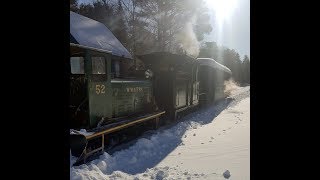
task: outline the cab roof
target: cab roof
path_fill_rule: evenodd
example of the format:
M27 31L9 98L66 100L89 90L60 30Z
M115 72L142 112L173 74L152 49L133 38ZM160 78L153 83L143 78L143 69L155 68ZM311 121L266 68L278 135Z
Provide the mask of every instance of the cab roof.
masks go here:
M88 47L92 49L96 49L104 51L108 51L112 53L112 55L122 57L129 59L133 59L131 54L128 51L121 43L105 25L99 22L81 15L70 11L70 43L78 44L84 47Z

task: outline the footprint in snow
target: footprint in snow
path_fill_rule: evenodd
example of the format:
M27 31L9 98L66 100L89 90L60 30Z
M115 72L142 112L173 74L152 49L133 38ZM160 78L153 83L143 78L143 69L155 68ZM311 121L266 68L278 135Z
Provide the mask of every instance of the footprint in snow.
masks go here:
M208 141L211 142L213 141Z
M212 136L211 139L214 139Z
M222 130L225 131L227 130Z
M205 143L200 143L203 144Z

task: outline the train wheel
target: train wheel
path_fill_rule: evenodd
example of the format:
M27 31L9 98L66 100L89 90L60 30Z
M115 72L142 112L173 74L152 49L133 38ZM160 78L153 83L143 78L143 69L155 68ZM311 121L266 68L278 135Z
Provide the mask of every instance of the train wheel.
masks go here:
M80 157L85 151L87 146L87 142L88 143L85 137L85 136L78 134L71 134L70 137L70 142L71 154L76 157Z
M119 136L114 136L110 138L110 142L109 146L110 148L116 146L119 142Z

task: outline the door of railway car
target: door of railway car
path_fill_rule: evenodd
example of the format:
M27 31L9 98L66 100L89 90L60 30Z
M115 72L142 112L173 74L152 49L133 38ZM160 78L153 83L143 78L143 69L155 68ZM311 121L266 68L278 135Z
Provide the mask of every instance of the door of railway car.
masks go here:
M192 69L192 89L191 87L192 92L191 103L189 104L194 105L198 105L199 101L199 88L198 71L198 66L196 65L194 65Z
M188 106L190 101L189 102L190 92L190 81L189 77L183 74L178 72L176 75L176 78L174 83L175 89L174 88L175 100L175 108L177 109Z
M199 69L199 74L198 72L200 84L199 85L199 100L201 104L206 104L213 101L215 97L215 71L210 67L201 65Z

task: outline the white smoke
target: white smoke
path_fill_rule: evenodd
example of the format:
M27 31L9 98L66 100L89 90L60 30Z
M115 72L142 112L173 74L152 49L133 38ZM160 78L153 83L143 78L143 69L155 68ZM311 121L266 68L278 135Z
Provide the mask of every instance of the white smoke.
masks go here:
M227 96L233 95L232 94L233 91L238 89L240 88L238 84L231 78L229 80L225 81L224 82L224 94Z
M192 19L191 17L191 21L187 22L183 29L176 35L176 40L177 42L180 46L186 53L195 57L196 57L199 55L199 51L200 43L199 43L195 34L193 30L193 25L195 21L195 15Z

